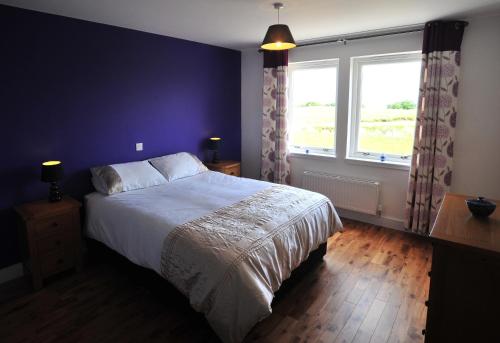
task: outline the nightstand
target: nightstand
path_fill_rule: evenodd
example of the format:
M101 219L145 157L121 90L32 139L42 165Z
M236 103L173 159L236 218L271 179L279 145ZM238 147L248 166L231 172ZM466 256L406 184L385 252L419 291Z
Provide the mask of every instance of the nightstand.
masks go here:
M82 264L81 245L80 212L81 203L69 197L64 197L60 202L50 202L46 200L23 204L15 208L19 216L19 226L25 270L31 273L34 290L41 289L44 278L72 268L80 269Z
M216 163L205 163L206 166L211 170L220 172L226 174L236 176L240 176L241 174L240 167L241 163L237 161L234 161L226 160L224 161L220 161Z

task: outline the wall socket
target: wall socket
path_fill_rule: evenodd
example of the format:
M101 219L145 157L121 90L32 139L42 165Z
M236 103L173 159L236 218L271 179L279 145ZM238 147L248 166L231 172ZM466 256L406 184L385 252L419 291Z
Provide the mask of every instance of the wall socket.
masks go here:
M143 143L136 143L136 151L143 151Z

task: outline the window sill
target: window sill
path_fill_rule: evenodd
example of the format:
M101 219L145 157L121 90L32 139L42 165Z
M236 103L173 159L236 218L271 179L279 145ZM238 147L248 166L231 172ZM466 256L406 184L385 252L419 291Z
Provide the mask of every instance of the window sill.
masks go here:
M309 153L295 152L290 152L289 154L291 158L313 159L324 160L331 160L336 158L336 155L330 154Z
M387 161L383 162L370 159L365 159L353 157L346 157L346 162L348 163L360 165L364 165L374 167L379 167L392 169L405 170L410 170L410 165L405 163L401 163L392 161Z

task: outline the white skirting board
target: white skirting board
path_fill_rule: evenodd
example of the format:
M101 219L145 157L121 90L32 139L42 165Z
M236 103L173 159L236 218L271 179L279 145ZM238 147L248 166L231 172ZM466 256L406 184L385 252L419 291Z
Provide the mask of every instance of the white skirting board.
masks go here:
M4 283L23 276L24 272L23 271L23 267L22 263L18 263L13 265L0 269L0 284Z
M397 230L404 231L404 223L402 220L380 216L366 214L352 211L339 208L337 208L337 212L341 218L345 218L355 220L366 223L388 228Z

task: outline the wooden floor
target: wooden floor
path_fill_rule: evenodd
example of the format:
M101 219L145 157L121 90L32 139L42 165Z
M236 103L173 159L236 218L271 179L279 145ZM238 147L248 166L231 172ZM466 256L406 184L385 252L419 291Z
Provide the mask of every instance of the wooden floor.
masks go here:
M273 306L273 314L256 326L247 337L246 342L423 342L421 330L424 326L426 311L424 304L428 294L427 272L430 268L431 245L419 237L375 226L345 221L345 230L330 239L326 258L285 292ZM51 281L47 287L36 293L27 292L27 282L12 282L0 288L0 342L219 342L202 316L191 309L187 300L170 285L151 273L118 260L104 262L91 263L80 274L70 273Z

